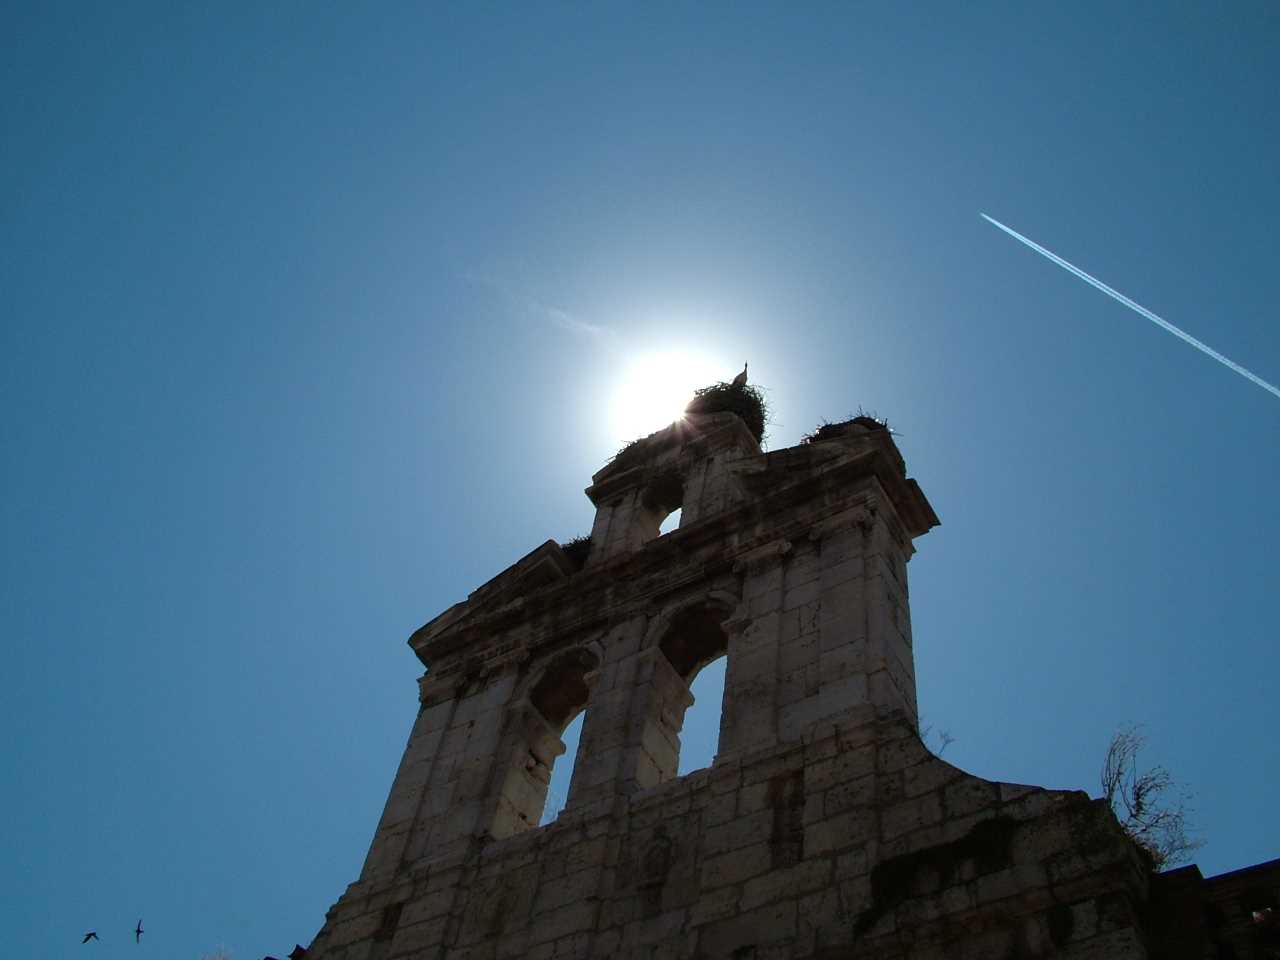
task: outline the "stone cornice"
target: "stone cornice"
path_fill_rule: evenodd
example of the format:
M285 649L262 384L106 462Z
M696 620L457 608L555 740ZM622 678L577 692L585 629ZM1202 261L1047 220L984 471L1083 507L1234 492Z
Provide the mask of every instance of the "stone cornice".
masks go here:
M515 572L513 586L521 582L520 568L534 568L550 555L564 553L550 540L475 592L467 602L455 606L411 635L409 643L424 664L457 655L482 638L506 632L521 623L539 624L548 636L565 637L604 627L650 611L654 599L716 576L734 574L734 565L778 540L801 540L815 526L875 497L887 499L913 539L939 523L915 481L903 476L897 464L879 442L853 455L833 460L817 451L818 470L802 473L797 469L769 470L766 455L744 466L744 479L756 496L730 509L654 540L635 552L537 586L531 592L500 602L511 593L489 589ZM806 515L803 523L790 517L791 509L804 504ZM571 593L579 616L566 617L566 602ZM563 570L558 563L541 568ZM754 534L742 540L744 529Z

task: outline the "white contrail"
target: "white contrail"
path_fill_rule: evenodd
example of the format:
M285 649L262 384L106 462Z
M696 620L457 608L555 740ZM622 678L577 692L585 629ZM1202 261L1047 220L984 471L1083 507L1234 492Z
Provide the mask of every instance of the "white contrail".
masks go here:
M1280 398L1280 389L1257 376L1248 370L1219 353L1179 328L1033 241L984 213L980 213L984 219L1045 257L1119 302L1276 396Z

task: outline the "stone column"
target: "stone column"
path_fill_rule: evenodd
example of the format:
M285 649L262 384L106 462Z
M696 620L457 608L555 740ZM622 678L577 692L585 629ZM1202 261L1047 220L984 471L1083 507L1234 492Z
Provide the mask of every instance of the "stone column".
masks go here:
M636 686L628 730L623 785L627 792L650 787L674 778L677 774L680 744L679 735L685 712L693 702L688 685L656 645L639 654L635 679Z
M553 763L567 750L558 733L526 698L511 707L506 732L503 737L495 761L494 792L489 805L491 811L489 833L499 839L537 826L544 809Z
M717 763L775 745L778 741L778 728L780 645L785 574L791 543L778 539L735 563L734 572L742 577L742 599L734 613L723 625L728 637L726 676Z
M628 733L640 659L639 650L646 624L646 617L639 615L614 625L600 641L604 659L589 679L591 695L583 722L577 759L565 811L588 812L589 808L599 806L602 811L610 808L617 797L625 794L623 782L626 777L629 737Z
M481 823L485 796L490 787L499 741L506 720L508 702L515 686L515 674L505 674L487 682L475 692L467 691L453 699L450 713L432 757L431 765L403 857L406 862L414 862L430 852L434 855L464 850L470 838L488 826Z

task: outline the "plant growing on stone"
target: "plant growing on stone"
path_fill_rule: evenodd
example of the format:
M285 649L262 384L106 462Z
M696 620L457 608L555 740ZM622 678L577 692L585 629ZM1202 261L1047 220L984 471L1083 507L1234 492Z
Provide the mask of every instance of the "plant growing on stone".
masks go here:
M922 716L916 720L916 732L924 746L940 758L946 750L956 739L948 730L935 728L932 723L925 723ZM936 741L937 747L933 746Z
M561 545L562 550L571 562L579 569L583 567L589 554L591 545L591 539L589 534L575 537Z
M1190 798L1162 765L1140 771L1136 757L1146 742L1138 726L1127 726L1118 731L1110 742L1101 773L1102 796L1107 801L1121 826L1134 842L1151 857L1154 869L1159 870L1190 860L1191 855L1205 843L1191 836L1188 820Z

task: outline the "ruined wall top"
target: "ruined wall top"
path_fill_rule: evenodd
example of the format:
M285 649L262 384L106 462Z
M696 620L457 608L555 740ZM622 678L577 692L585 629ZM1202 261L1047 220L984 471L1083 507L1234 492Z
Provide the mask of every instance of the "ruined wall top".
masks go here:
M425 665L432 666L432 651L447 657L461 639L503 610L508 616L539 599L552 605L572 577L575 596L606 588L630 560L645 564L654 558L648 551L677 551L684 555L728 534L736 553L750 550L761 518L798 510L800 523L816 522L825 513L834 514L859 484L870 480L893 508L889 521L908 555L914 551L909 542L940 523L916 481L908 477L904 461L888 428L867 416L821 427L809 441L765 453L743 421L731 413L691 414L631 444L596 473L585 493L597 507L584 568L557 541L549 539L415 632L408 641ZM680 527L657 542L663 519L681 509Z
M931 755L919 738L907 572L914 539L939 523L883 424L864 418L825 426L798 446L764 453L752 432L730 413L695 414L632 445L595 475L587 493L597 509L587 555L548 540L415 633L409 642L428 669L420 681L420 708L362 872L328 915L310 950L315 960L407 960L412 957L556 960L808 960L965 957L1146 957L1140 921L1147 887L1137 856L1102 800L975 778ZM718 739L709 768L680 774L681 735L698 671L722 656L725 664ZM558 814L546 807L552 768L568 749L562 735L576 716L583 718L568 790ZM661 534L662 518L680 508L679 528Z

